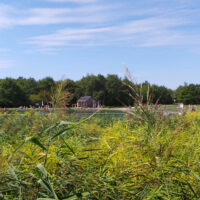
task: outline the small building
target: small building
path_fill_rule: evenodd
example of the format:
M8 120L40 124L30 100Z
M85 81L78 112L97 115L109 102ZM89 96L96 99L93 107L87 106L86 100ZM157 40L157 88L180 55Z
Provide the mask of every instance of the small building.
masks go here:
M96 108L97 106L97 104L96 100L95 100L90 96L83 96L85 97L80 97L82 98L78 99L77 103L77 107L85 107Z

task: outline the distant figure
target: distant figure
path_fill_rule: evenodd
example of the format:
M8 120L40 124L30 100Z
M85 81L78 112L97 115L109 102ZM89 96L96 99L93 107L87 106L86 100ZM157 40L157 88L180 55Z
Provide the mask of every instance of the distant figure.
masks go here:
M179 106L180 112L183 113L184 109L184 104L182 102Z
M192 106L191 111L196 111L196 110L195 106Z

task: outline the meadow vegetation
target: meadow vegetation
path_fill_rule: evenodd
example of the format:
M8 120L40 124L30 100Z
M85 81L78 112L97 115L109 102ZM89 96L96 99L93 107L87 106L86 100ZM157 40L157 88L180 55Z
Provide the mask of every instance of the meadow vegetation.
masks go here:
M153 112L145 107L138 107L133 114L131 111L125 118L107 118L103 116L98 116L93 115L88 118L77 118L62 112L51 112L44 114L29 110L22 115L6 115L5 112L0 114L0 199L8 200L13 199L29 200L33 199L44 200L53 199L57 200L96 199L100 200L109 199L117 199L121 200L134 199L164 199L200 199L200 112L189 112L182 115L164 116L159 112Z

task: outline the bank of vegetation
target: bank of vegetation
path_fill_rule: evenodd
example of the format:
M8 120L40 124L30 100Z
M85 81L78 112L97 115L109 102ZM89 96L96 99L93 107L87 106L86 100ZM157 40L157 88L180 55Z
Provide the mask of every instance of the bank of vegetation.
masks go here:
M55 81L49 77L36 81L35 79L31 78L26 79L22 77L17 78L19 79L6 78L0 80L0 107L14 107L34 105L37 103L42 104L51 104L53 99L53 103L55 103L55 98L52 98L52 94L55 94L55 90L59 88L60 85L62 85L65 92L67 98L65 102L67 102L67 106L71 106L75 105L78 99L82 96L91 96L101 104L105 106L131 106L134 104L133 99L129 96L130 88L127 87L127 84L136 87L136 85L129 81L127 78L123 79L120 78L116 75L110 75L106 76L100 75L87 75L87 76L78 81L75 81L68 79L61 81ZM140 86L138 86L138 91L141 90L143 97L143 103L146 103L148 97L146 96L148 88L150 88L151 98L151 102L154 103L159 99L159 103L164 104L171 104L175 102L180 102L186 104L200 104L200 85L196 84L186 84L179 87L174 91L163 86L159 86L154 84L151 84L146 81L142 84L142 91Z
M163 116L161 112L153 112L144 106L142 107L137 107L134 113L130 112L126 118L117 118L107 119L103 117L94 115L87 118L83 118L79 119L61 112L51 112L45 115L42 115L35 111L28 111L23 115L0 115L0 199L47 200L71 200L82 199L115 200L140 199L144 200L151 199L200 199L200 138L200 112L189 112L183 115Z

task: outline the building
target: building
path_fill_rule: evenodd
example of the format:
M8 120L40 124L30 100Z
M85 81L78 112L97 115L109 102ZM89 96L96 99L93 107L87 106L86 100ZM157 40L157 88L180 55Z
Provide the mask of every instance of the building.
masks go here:
M90 96L83 96L85 97L80 97L82 98L78 99L77 103L77 107L85 107L96 108L97 106L97 104L96 100L95 100Z

